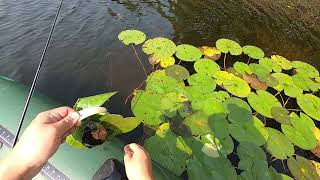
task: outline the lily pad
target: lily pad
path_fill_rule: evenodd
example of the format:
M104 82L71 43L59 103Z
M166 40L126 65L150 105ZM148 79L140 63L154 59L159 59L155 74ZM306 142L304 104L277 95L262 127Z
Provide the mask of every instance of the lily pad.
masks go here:
M278 64L280 67L281 65L281 68L285 70L289 70L293 68L292 67L291 61L290 61L283 57L279 55L272 55L271 58L273 61L274 62Z
M294 152L294 147L287 137L279 131L275 129L271 128L266 128L268 132L269 136L266 145L266 150L273 156L277 158L282 160L287 158L293 156Z
M291 116L290 116L288 111L285 108L276 106L274 107L272 107L271 112L273 118L278 122L282 124L290 124Z
M174 175L180 176L182 172L186 170L186 161L191 154L191 150L183 140L182 138L174 135L169 128L169 124L164 122L159 128L156 133L156 135L151 137L145 142L144 147L149 153L151 158L162 166L171 171Z
M299 61L292 61L291 63L293 67L297 73L299 75L300 75L311 78L315 78L319 76L319 71L313 66L307 63Z
M271 114L273 106L274 107L281 107L281 103L279 102L277 98L275 98L272 94L268 93L270 92L264 91L259 90L255 92L257 93L251 92L247 99L249 103L252 108L260 114L266 117L271 118L272 118L272 114Z
M320 98L312 94L303 94L297 97L297 102L300 108L308 115L314 119L320 121Z
M216 87L216 84L213 78L204 74L201 74L197 73L192 75L188 78L188 82L190 86L195 87L198 91L203 92L209 93L210 92L214 91Z
M245 64L247 63L239 62L235 62L233 65L234 69L240 74L244 75L246 73L251 75L253 73L249 66L250 65Z
M145 42L142 47L143 52L149 55L151 55L153 54L155 58L159 58L170 57L176 52L176 47L175 43L168 39L166 38L159 37L151 39L150 39Z
M73 108L76 110L79 110L91 107L98 107L102 106L105 102L109 100L112 96L116 94L118 92L109 92L111 93L106 93L93 96L92 96L81 98L78 99Z
M182 105L179 101L179 97L178 97L177 93L173 92L169 92L171 93L164 94L161 98L160 106L161 108L164 112L166 117L172 117L176 115L177 111Z
M239 165L238 163L238 168L242 170L250 170L250 169L256 161L266 161L266 155L264 151L258 146L255 144L248 142L241 142L237 148L237 154L240 160Z
M165 94L171 92L178 92L176 93L182 92L182 88L174 78L170 77L165 75L165 71L163 70L159 71L157 71L150 74L147 79L146 82L147 82L146 86L146 90L148 93Z
M160 106L161 100L161 95L157 94L153 94L147 93L143 91L139 91L134 97L131 102L131 109L133 113L135 116L143 121L143 123L150 125L154 125L162 123L165 119L163 115L165 113L161 110Z
M296 159L293 157L289 158L287 162L289 170L296 179L301 180L319 180L320 178L311 162L304 158L300 156L296 155Z
M188 179L190 180L207 179L214 179L214 176L212 172L212 169L209 168L204 166L200 161L196 159L192 159L188 164L187 171L188 175Z
M228 120L231 122L238 123L247 122L251 120L252 120L252 112L250 106L244 101L239 98L230 98L224 102L225 105L229 115L228 116Z
M243 78L250 86L251 87L256 90L266 90L268 86L267 85L267 84L259 80L254 74L250 75L249 74L245 74L244 73Z
M316 127L315 126L311 118L310 118L306 115L302 113L300 113L300 117L293 112L290 115L292 119L291 120L291 125L287 125L281 124L281 128L283 132L288 138L292 143L303 149L310 150L314 149L316 147L317 141L315 136L312 130Z
M166 68L165 71L166 75L171 77L177 80L178 82L181 81L188 79L190 75L188 70L182 66L180 65L175 65L177 64L173 65L172 65Z
M249 66L253 73L254 74L257 76L260 81L266 82L268 77L269 77L270 73L270 71L266 68L263 66L259 64L257 64L251 63Z
M308 77L301 75L302 74L298 74L293 76L292 75L292 79L295 85L300 88L304 90L305 91L311 91L315 92L319 90L319 86L320 87L318 82L316 82Z
M122 40L122 43L126 45L133 44L138 45L142 43L146 40L146 35L142 32L138 30L124 30L126 31L122 31L118 36L118 38L121 42Z
M194 68L197 73L202 74L203 74L213 77L216 72L220 70L220 66L216 63L213 61L206 59L201 59L197 61L194 64Z
M264 57L264 53L263 50L255 46L247 45L248 46L245 46L242 48L245 55L246 54L251 58L256 59L260 59Z
M295 85L292 79L292 77L286 74L282 73L273 73L272 76L276 78L278 80L279 84L273 88L280 92L283 91L284 91L285 95L289 96L290 97L296 97L302 94L304 90Z
M175 61L176 60L172 57L164 57L160 58L160 66L163 68L165 68L169 66L174 65Z
M223 155L225 157L233 152L234 145L232 140L230 136L226 136L225 138L218 138L213 134L209 134L201 136L201 138L195 138L202 144L201 151L204 155L203 158L209 157L213 158L217 158L221 156L219 155ZM194 151L198 150L200 150L196 148L195 149L193 145L192 148ZM199 151L198 154L196 155L199 155Z
M236 96L241 97L246 97L250 94L251 90L251 89L247 83L242 79L232 74L225 71L219 71L215 73L214 78L216 79L216 83L224 88L230 93Z
M270 166L269 168L269 172L272 178L272 180L293 180L293 178L291 178L291 177L284 174L278 173L274 168Z
M264 126L264 124L258 119L254 116L253 115L253 119L245 123L234 123L230 124L229 129L230 127L231 136L239 142L241 143L244 142L250 142L255 144L258 146L265 144L268 138L268 133Z
M268 169L268 165L266 161L258 160L256 160L248 170L242 172L240 175L243 179L248 180L259 180L257 179L271 180L271 174L270 174Z
M81 142L76 139L75 138L72 134L68 136L67 135L66 142L66 143L70 145L72 147L78 149L84 149L87 147L83 145L82 142Z
M202 135L211 133L212 131L209 125L209 119L210 119L208 115L202 111L198 111L186 117L183 123L184 124L189 128L193 136L194 135Z
M240 55L242 52L242 47L236 42L232 40L226 39L220 39L216 41L216 45L217 49L224 53L226 53L230 52L231 55Z
M221 55L221 50L220 52L217 48L213 47L203 46L200 48L199 48L202 53L206 59L211 59L209 60L215 61L219 59L220 59Z
M259 60L259 64L265 67L270 72L274 71L275 72L280 73L282 70L281 66L276 63L269 58L265 57L260 59Z
M182 45L177 46L177 50L176 54L177 58L178 58L183 61L187 61L190 62L199 60L202 56L202 52L197 48L191 45L186 44L182 44Z

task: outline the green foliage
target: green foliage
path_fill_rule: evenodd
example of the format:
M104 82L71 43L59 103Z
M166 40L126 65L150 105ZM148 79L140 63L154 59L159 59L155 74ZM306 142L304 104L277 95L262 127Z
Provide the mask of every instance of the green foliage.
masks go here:
M251 58L256 59L260 59L264 57L264 53L263 50L255 46L248 45L246 46L245 46L241 49L243 49L243 53L248 55Z
M183 61L187 61L190 62L199 60L202 56L202 52L197 48L191 45L185 44L184 44L177 46L176 57Z
M234 69L240 74L242 75L246 73L250 75L253 73L250 67L248 67L250 66L242 62L235 62L233 65Z
M142 43L146 40L146 36L143 32L136 30L124 30L126 31L122 31L118 36L118 38L121 42L122 40L122 43L126 45L133 44L138 45Z
M297 97L297 102L300 108L307 114L311 117L319 121L320 121L320 98L312 94L303 94Z
M165 70L166 75L175 79L179 82L180 81L181 81L185 80L189 78L190 74L188 70L182 66L178 65L172 65L168 67Z
M306 159L302 157L297 155L296 158L292 157L289 159L288 160L288 167L293 176L297 179L300 180L304 179L309 180L318 180L320 179L319 176L316 171L314 166L311 163L311 162Z
M292 61L291 63L293 67L297 73L299 75L306 76L304 77L314 78L319 77L319 72L316 68L311 65L304 62L298 61Z
M273 156L279 159L287 159L287 157L289 157L293 156L294 152L294 148L292 144L286 136L279 131L275 129L271 128L267 128L267 129L269 136L266 145L266 150Z
M164 58L172 56L176 51L176 47L175 43L168 39L160 37L158 37L156 38L150 39L145 42L142 47L143 52L144 52L149 55L151 55L153 54L155 58Z
M242 52L242 47L236 42L232 40L226 39L220 39L216 41L216 45L217 49L224 53L229 53L229 51L231 55L240 55Z
M220 70L220 66L215 62L207 59L202 59L200 60L195 62L194 64L194 68L197 73L202 74L203 74L213 77L216 72Z
M76 110L79 110L91 107L99 107L101 106L107 101L114 95L118 92L109 92L111 93L106 93L98 95L92 96L81 98L78 99L73 108Z
M292 77L286 74L282 73L275 73L271 75L276 78L278 80L279 84L273 88L280 92L280 91L284 91L285 95L289 96L290 97L296 97L302 94L303 93L303 89L299 88L293 81Z
M281 66L281 68L285 70L289 70L292 69L292 66L290 61L283 57L279 55L274 55L272 56L271 57L272 61L280 66Z

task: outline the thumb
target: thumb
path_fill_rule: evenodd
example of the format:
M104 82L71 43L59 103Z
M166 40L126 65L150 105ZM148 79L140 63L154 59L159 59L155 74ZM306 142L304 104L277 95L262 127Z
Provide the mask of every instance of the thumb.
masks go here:
M58 135L63 135L67 132L73 127L77 124L80 117L79 113L77 112L73 112L71 113L67 116L61 120L55 123L56 126L58 131Z

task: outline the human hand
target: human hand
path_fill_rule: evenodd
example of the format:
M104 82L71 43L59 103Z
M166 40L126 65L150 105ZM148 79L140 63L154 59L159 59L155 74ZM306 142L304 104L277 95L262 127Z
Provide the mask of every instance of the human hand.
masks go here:
M0 180L2 176L7 177L3 179L21 179L23 176L27 179L31 178L38 174L43 166L56 152L61 144L65 142L66 137L71 134L80 123L78 120L81 116L71 108L67 107L58 108L40 113L37 116L26 129L16 145L1 165L0 172ZM8 174L11 168L14 172L10 174L16 174L16 176Z
M148 152L144 150L144 148L137 144L133 143L128 145L124 147L125 156L124 157L124 161L126 173L129 180L153 180L152 170L152 166L150 158Z

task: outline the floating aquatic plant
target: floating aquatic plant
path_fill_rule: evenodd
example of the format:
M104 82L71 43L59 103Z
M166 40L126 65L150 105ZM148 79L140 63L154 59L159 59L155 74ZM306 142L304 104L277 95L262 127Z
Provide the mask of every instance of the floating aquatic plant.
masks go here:
M238 42L224 38L216 41L215 46L203 46L199 48L187 44L177 45L169 39L160 37L153 38L144 42L145 38L140 32L132 30L119 33L119 39L125 44L142 44L142 51L149 56L149 62L153 65L160 63L161 69L154 69L145 80L145 87L137 89L132 93L134 97L131 101L131 109L135 117L125 118L119 115L105 114L94 115L86 120L98 123L104 127L109 134L108 138L132 130L141 122L146 127L152 126L156 133L145 141L144 147L148 150L152 159L178 177L186 170L189 179L319 179L316 169L310 160L298 155L300 151L313 152L319 159L320 139L320 131L316 125L315 121L320 121L320 98L316 95L320 88L320 79L318 70L311 65L300 61L291 61L280 55L266 57L262 49L251 45L241 47ZM91 107L89 100L98 102L92 106L101 106L109 97L105 95L98 101L92 98L79 100L75 108ZM74 134L68 137L67 142L76 147L84 147L84 143L78 140L84 128L80 127ZM285 171L277 172L273 167L273 160L282 163ZM231 67L226 67L227 55L236 60ZM229 159L231 154L236 155L240 161L231 163ZM286 166L291 173L286 172Z

